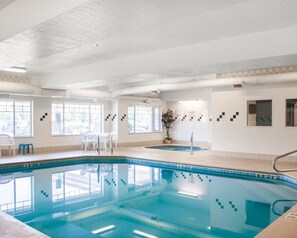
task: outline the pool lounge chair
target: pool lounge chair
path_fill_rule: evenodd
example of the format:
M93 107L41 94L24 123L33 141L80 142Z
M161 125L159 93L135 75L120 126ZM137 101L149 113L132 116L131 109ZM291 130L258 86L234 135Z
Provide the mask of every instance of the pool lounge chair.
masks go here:
M13 155L15 156L15 147L14 138L6 134L0 134L0 158L1 156L3 147L4 148L8 148L9 150L9 155L12 148L13 151Z

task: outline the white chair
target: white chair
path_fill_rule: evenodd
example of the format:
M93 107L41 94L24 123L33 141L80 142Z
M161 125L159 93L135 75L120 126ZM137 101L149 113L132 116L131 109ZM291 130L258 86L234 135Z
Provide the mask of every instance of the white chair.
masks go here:
M2 148L8 148L9 150L9 156L10 154L11 149L13 150L13 154L15 157L15 145L14 138L13 138L10 136L6 134L0 134L0 158L1 156L1 152Z
M99 134L100 140L100 148L103 149L107 150L107 146L109 142L110 137L110 133L101 133Z
M97 141L98 135L94 133L88 132L87 132L82 135L81 146L81 150L83 150L84 148L85 152L88 148L92 147L94 151L95 150L97 145Z

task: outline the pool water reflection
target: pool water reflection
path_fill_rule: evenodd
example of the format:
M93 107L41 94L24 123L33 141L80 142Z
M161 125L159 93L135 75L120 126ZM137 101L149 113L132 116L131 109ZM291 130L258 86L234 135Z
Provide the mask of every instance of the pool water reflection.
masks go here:
M293 188L272 180L262 180L240 179L193 173L186 171L164 169L133 164L125 164L85 164L66 166L6 174L1 174L0 190L1 194L0 201L1 210L11 215L46 234L52 237L170 237L253 237L293 205L297 198L297 191Z

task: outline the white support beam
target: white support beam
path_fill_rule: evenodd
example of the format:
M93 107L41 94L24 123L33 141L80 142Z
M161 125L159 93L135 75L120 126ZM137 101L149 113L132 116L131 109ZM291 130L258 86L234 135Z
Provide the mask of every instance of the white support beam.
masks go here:
M198 69L202 73L212 73L208 70L217 66L232 64L239 62L256 62L263 59L270 60L281 58L291 57L297 54L297 45L295 41L297 38L297 26L287 28L247 35L235 37L198 44L133 56L115 60L102 62L65 70L44 76L41 80L41 86L48 88L67 88L67 86L77 83L84 84L93 82L92 86L99 85L102 79L106 86L106 81L109 80L112 85L114 80L118 81L121 77L125 78L125 82L134 81L133 76L145 73L152 74L166 74L166 72L174 71L178 69ZM131 79L126 77L130 75Z

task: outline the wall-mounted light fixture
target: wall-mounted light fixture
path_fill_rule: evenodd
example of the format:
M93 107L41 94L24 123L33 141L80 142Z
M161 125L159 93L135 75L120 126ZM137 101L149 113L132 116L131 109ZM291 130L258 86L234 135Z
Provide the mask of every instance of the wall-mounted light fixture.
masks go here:
M242 88L242 84L233 84L233 88Z
M242 82L233 84L233 88L242 88L244 84L243 80Z
M148 98L144 100L143 99L143 103L147 104L151 104L152 102L152 100Z
M178 103L182 103L191 104L199 102L199 99L195 99L197 100L184 100L178 101Z

